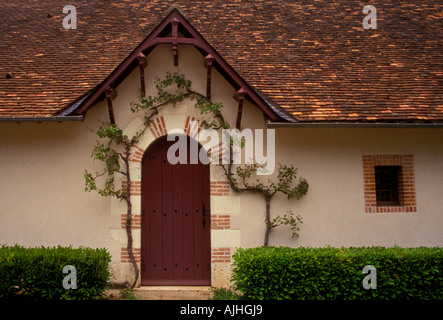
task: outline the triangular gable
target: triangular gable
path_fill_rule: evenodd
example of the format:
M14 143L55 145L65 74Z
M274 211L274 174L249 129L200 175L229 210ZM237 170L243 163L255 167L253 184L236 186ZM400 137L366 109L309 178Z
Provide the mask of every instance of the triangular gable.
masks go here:
M178 65L178 44L194 45L205 57L205 66L209 68L213 67L217 69L238 92L236 99L247 98L259 107L262 111L266 119L272 121L294 121L291 117L286 114L286 112L271 104L254 89L246 83L226 61L209 44L190 24L175 7L169 14L121 64L81 103L77 107L73 114L82 115L97 102L106 97L109 105L115 88L139 65L142 71L142 65L145 61L145 56L149 54L158 44L171 44L172 57L174 60L174 65ZM140 72L141 89L144 89L144 77L143 72ZM210 96L210 87L207 91ZM210 78L207 85L210 86ZM241 109L239 113L241 117Z

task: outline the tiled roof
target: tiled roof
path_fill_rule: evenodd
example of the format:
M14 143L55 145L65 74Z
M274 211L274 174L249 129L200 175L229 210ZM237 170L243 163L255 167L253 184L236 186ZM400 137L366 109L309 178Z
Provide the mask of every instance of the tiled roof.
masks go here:
M36 0L17 0L2 2L0 14L0 117L48 117L57 115L100 84L165 17L172 4L179 6L184 16L239 75L269 101L284 108L298 121L443 121L443 3L432 0L414 1L374 0L369 3L377 8L377 30L365 30L361 24L366 15L361 12L367 1L337 0L266 1L262 0L208 1L127 0L114 1L84 0L80 1ZM64 30L62 23L65 15L61 10L68 3L77 7L77 30Z

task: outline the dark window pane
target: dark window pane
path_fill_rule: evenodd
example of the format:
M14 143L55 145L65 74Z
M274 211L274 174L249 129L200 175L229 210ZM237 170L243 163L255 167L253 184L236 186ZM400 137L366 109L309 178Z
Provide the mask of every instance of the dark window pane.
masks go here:
M376 195L377 205L383 206L384 205L399 205L398 186L398 177L401 166L375 166Z

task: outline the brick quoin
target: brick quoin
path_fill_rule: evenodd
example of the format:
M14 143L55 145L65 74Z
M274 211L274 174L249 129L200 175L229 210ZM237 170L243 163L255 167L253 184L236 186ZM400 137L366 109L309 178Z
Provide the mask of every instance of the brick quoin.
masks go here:
M363 165L364 190L365 212L368 213L385 213L402 212L406 213L413 212L417 212L415 190L414 160L413 155L363 155L362 159ZM376 197L375 172L375 166L399 166L401 167L398 180L399 186L399 206L377 206Z
M211 229L230 229L230 215L211 215Z
M131 195L134 196L140 196L141 194L141 181L131 181ZM122 190L125 191L127 190L127 183L126 181L122 181Z
M190 137L196 138L196 137L203 129L203 122L198 121L195 117L192 117L188 116L186 120L185 126L184 130L186 135ZM195 128L196 127L191 127L191 122L193 121L197 121L199 125L198 126L196 131ZM191 129L195 130L191 132Z
M141 215L136 215L132 214L131 224L131 228L134 229L140 229L141 227ZM122 229L126 229L127 214L122 214L121 217L121 227Z
M211 181L210 186L210 194L213 196L223 196L230 195L230 189L229 182L225 181Z
M121 262L124 263L131 263L131 260L128 253L127 248L121 248ZM136 261L138 263L141 261L140 248L133 248L133 254Z
M156 138L166 135L167 135L167 132L165 122L163 117L158 117L151 121L149 128L150 130Z
M227 247L223 247L219 248L214 248L210 251L212 251L212 260L211 258L212 263L218 263L216 262L223 263L230 263L231 261L231 248Z
M134 145L131 148L129 161L132 162L137 163L141 163L144 154L144 150L139 147Z

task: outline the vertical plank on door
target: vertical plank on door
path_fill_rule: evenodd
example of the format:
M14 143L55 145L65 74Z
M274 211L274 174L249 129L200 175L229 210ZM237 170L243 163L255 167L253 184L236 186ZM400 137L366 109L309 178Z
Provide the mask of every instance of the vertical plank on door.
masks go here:
M151 278L161 278L162 274L162 264L163 256L162 258L163 251L161 250L162 246L163 231L162 226L162 196L163 182L161 178L162 165L161 164L161 145L156 145L152 153L151 160L150 158L151 165L149 169L149 176L148 178L151 183L148 184L148 195L151 200L150 203L149 212L145 213L149 215L151 225L150 226L150 230L151 230L148 244L151 248L151 260L149 265L150 269Z
M202 265L203 261L202 250L203 246L202 227L202 192L201 177L202 171L201 165L197 164L191 164L193 175L192 190L193 188L193 203L194 215L193 219L194 229L194 259L193 263L194 271L194 278L199 279L203 278L203 269Z
M161 172L162 186L161 190L162 202L162 210L161 214L162 218L162 228L163 232L162 237L162 255L163 259L162 264L162 279L173 280L173 225L172 206L173 192L172 167L167 158L167 151L170 143L162 143L161 158Z
M193 279L193 237L194 233L193 218L193 193L192 184L193 178L191 165L184 165L183 168L182 192L183 196L183 214L184 212L183 221L183 246L184 254L183 252L184 274L184 279Z
M203 249L202 247L203 261L204 264L203 269L203 279L211 280L211 270L210 266L211 256L210 231L211 227L210 213L211 209L210 202L210 183L209 185L210 177L210 169L209 164L205 166L201 166L202 168L201 182L202 188L202 201L205 202L206 210L205 220L206 222L205 228L203 228L202 235Z
M174 267L173 265L174 274L173 278L176 280L180 280L183 279L184 268L183 253L184 248L183 247L184 242L183 237L183 195L182 191L183 183L183 170L184 166L178 164L173 166L172 171L172 177L173 181L172 186L173 200L172 198L173 220L173 249Z

